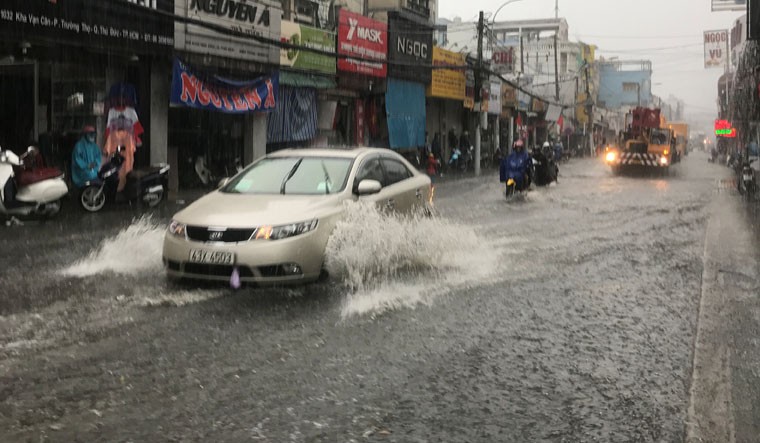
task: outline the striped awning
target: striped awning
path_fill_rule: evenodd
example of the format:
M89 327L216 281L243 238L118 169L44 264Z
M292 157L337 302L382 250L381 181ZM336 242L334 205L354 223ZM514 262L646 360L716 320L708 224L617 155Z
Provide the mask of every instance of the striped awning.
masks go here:
M297 88L280 85L279 90L279 101L276 108L268 115L267 128L267 143L277 143L312 140L316 135L318 125L317 102L317 94L315 88Z

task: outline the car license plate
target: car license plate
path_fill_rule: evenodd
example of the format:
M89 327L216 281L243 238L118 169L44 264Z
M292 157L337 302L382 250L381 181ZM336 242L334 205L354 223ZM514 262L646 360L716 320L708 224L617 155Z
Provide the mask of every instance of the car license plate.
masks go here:
M190 250L190 261L195 263L210 264L232 265L235 261L234 253L222 251L212 251L196 249Z

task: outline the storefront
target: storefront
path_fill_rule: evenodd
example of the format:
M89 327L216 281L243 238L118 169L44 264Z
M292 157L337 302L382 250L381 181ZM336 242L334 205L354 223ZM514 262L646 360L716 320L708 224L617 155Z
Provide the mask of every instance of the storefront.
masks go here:
M173 23L156 11L172 12L174 8L173 0L158 0L142 5L127 1L107 2L96 0L39 1L7 0L0 5L0 132L0 145L18 151L30 144L37 144L47 162L68 169L72 149L84 125L94 125L98 130L98 144L107 145L106 135L109 118L126 115L136 128L134 138L136 149L134 161L137 166L166 160L166 117L168 110L168 78L171 69L170 56L173 45Z
M461 67L465 65L464 55L442 49L434 46L432 62L434 66L457 66L457 69L433 69L431 77L431 82L426 91L427 98L427 122L428 142L432 144L437 141L443 159L448 159L451 153L452 147L448 134L452 132L458 137L463 130L462 120L464 113L464 105L466 85L465 72Z
M320 120L331 123L330 130L326 132L330 145L364 145L380 147L389 147L385 108L385 96L388 67L386 63L388 50L388 27L386 23L380 22L349 11L342 8L339 13L338 38L338 51L339 57L337 62L338 76L337 87L332 90L320 91L320 98L325 105L325 111L320 111Z
M276 109L259 106L229 106L223 99L219 106L189 106L183 103L173 103L169 113L169 129L170 163L177 166L180 187L207 186L217 178L228 175L240 165L248 164L267 153L267 116ZM207 85L217 88L226 88L220 95L232 98L254 85L269 82L274 86L270 99L278 104L280 50L275 46L258 41L252 37L240 37L215 31L207 27L176 21L174 29L175 50L178 60ZM282 10L279 2L268 0L252 0L239 5L238 14L230 14L228 9L212 7L210 3L191 0L175 0L175 14L184 17L247 34L277 41L281 39ZM232 86L239 85L242 90Z
M267 128L267 151L270 152L278 149L309 146L326 146L329 127L325 118L321 123L319 116L334 113L334 107L330 101L319 97L319 91L336 89L336 58L331 56L302 50L280 50L280 106L269 114ZM336 34L288 21L282 21L281 40L287 42L331 53L336 51Z
M386 94L386 108L390 149L413 150L426 145L425 133L427 122L426 113L425 90L432 80L433 44L432 30L426 22L414 21L411 17L398 12L389 12L388 19L389 46L388 51L388 80Z

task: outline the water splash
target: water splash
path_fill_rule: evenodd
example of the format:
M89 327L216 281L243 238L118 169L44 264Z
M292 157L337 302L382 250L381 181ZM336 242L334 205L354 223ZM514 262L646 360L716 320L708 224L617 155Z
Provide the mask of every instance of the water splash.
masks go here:
M149 216L143 216L121 231L114 237L103 240L97 249L91 251L89 255L70 266L60 271L63 276L84 277L110 272L118 274L131 275L146 271L162 271L161 255L163 238L166 227L157 223Z
M159 293L156 295L140 297L136 299L136 305L143 307L180 307L195 304L222 297L230 292L223 290L183 290L181 291Z
M349 290L342 312L344 317L369 313L378 313L391 309L428 304L437 296L456 288L469 285L491 277L495 272L499 252L479 239L472 226L458 224L439 218L393 216L381 213L373 203L350 203L346 208L343 219L339 222L328 243L326 257L328 271L339 279Z

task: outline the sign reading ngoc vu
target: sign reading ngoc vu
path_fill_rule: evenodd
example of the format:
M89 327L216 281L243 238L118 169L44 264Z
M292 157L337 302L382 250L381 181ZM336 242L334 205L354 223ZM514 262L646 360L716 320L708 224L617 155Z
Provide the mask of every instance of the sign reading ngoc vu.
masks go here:
M240 33L267 38L276 41L280 41L282 13L280 3L269 0L175 0L175 14L222 27ZM278 64L280 57L279 49L275 46L259 42L251 38L237 37L217 32L201 26L175 22L175 47L179 50L249 61Z
M704 36L704 49L705 67L706 69L723 67L727 65L729 42L729 34L727 30L717 30L715 31L705 31Z

